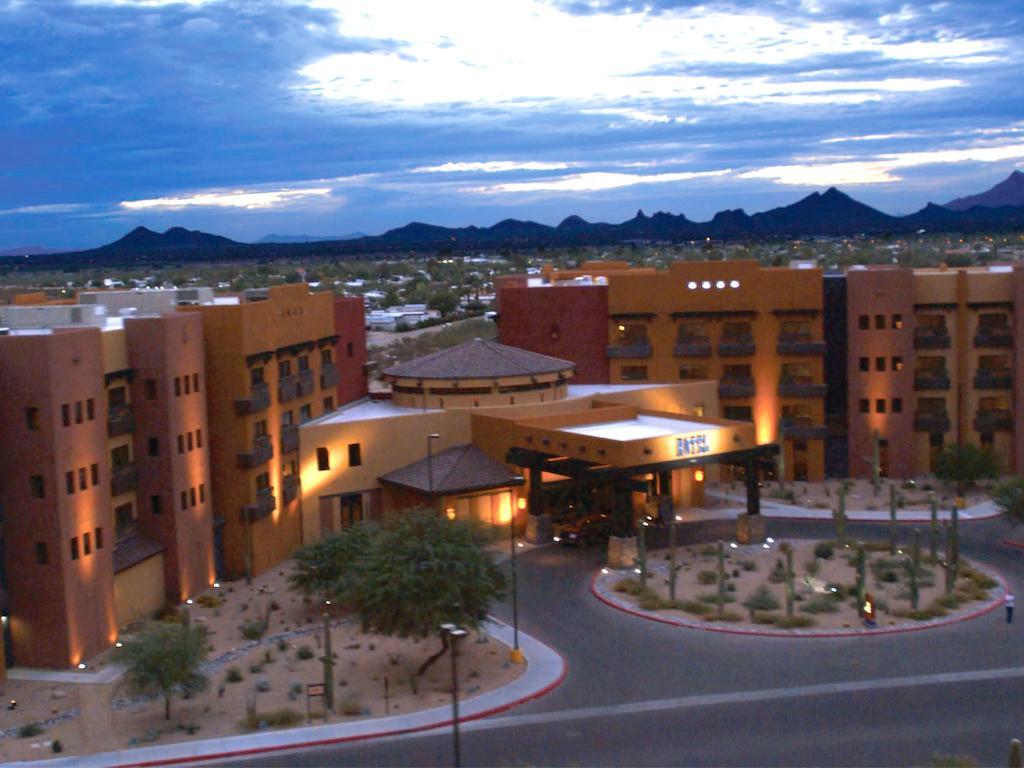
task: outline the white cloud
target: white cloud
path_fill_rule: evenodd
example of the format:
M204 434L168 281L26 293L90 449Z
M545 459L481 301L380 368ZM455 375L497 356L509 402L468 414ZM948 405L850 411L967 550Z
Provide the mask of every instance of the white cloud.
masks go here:
M851 142L880 141L898 138L912 138L915 134L903 132L897 133L873 134L850 136L835 137L821 140L821 144L827 144Z
M443 164L430 166L420 166L412 169L411 173L457 173L472 172L495 173L526 170L532 171L561 170L569 168L571 164L562 162L526 161L482 161L480 162L447 162Z
M163 209L174 210L195 207L243 208L252 210L282 207L310 197L323 198L331 195L332 188L308 188L306 189L284 189L269 191L249 191L241 190L218 192L205 192L187 196L156 198L121 202L120 206L125 209L132 210Z
M992 163L1024 158L1024 144L1006 144L991 146L982 146L959 149L942 149L929 151L885 154L866 160L830 162L826 160L760 168L738 174L741 179L767 179L779 184L797 186L820 186L888 183L901 181L898 170L922 166L970 162Z
M820 56L823 51L836 55L866 55L889 60L951 63L970 57L1001 54L1003 42L947 35L941 39L898 42L865 34L852 22L774 18L759 12L709 12L708 8L666 10L656 14L641 9L615 14L571 14L543 0L522 0L512 3L482 3L469 0L437 0L431 3L403 3L398 0L315 0L316 4L336 11L340 34L388 42L387 49L333 54L305 66L300 72L309 82L304 91L325 99L391 108L411 108L458 103L516 108L561 101L592 109L609 109L619 116L649 122L665 122L673 110L633 108L635 103L653 104L659 100L684 100L696 103L780 103L797 104L864 103L895 93L928 91L960 85L960 79L927 77L866 79L854 82L823 78L813 81L765 77L730 78L687 74L697 64L746 64L770 67ZM912 25L894 17L893 25Z
M31 214L58 214L73 213L88 208L87 204L70 203L65 204L47 204L28 206L24 206L10 209L0 210L0 215Z
M687 181L695 179L721 176L731 173L729 169L714 171L665 173L659 174L637 174L602 172L594 172L577 174L555 178L521 182L508 182L467 189L463 191L485 194L539 192L582 192L599 191L638 185Z
M679 123L689 122L686 116L672 116L626 107L612 107L610 108L586 109L582 110L583 114L594 115L609 115L622 117L635 122L665 124L674 122Z

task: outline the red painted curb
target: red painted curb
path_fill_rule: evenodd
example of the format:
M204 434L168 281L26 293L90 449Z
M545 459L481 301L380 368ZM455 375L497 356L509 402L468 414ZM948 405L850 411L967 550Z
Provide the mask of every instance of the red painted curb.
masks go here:
M833 522L833 518L785 515L766 514L762 511L762 515L767 521L776 520L791 522ZM848 516L847 523L886 525L890 524L890 520L886 519L855 519ZM999 512L978 517L959 518L959 522L963 524L993 519L1002 516ZM930 517L908 520L897 520L897 525L922 525L930 523Z
M1018 549L1024 550L1024 541L1020 541L1008 539L1004 539L1001 543L1005 546Z
M222 752L212 754L172 758L132 763L116 763L117 768L147 768L151 766L161 766L212 761L223 759L325 746L428 731L452 726L453 721L450 719L420 726L373 733L324 739L285 745L278 745ZM562 669L558 678L534 693L473 715L459 718L459 723L469 722L485 718L511 709L544 696L559 686L566 679L568 668L563 655L556 650L552 649L562 661Z
M997 599L990 604L969 614L954 617L935 623L902 627L879 628L871 630L825 631L814 633L805 632L801 634L777 630L759 630L734 628L709 622L707 624L687 623L654 615L627 607L608 599L596 590L596 583L601 573L597 571L592 578L590 584L590 591L600 602L624 613L644 619L680 628L747 636L788 638L797 639L814 639L864 637L871 637L921 631L950 625L985 615L1003 604L1005 598ZM1008 593L1006 582L998 572L991 572Z

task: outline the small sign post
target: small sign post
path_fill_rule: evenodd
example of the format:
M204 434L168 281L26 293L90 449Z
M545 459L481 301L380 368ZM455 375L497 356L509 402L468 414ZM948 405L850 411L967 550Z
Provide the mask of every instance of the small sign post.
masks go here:
M311 699L318 697L324 701L322 715L325 722L327 718L326 695L325 686L323 683L307 684L307 721L312 722Z

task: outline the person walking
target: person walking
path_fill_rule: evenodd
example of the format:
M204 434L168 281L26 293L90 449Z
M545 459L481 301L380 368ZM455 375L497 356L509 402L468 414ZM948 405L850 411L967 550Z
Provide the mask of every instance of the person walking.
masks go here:
M1006 612L1006 623L1010 624L1013 620L1014 602L1014 597L1011 593L1007 593L1004 599L1004 601Z

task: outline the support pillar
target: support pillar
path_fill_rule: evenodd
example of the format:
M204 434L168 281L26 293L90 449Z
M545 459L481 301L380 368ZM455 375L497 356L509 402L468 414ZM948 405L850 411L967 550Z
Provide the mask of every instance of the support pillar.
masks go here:
M765 521L760 512L760 492L757 462L752 460L746 463L747 512L737 518L737 539L739 543L746 544L762 542L766 539L766 530Z
M544 506L542 471L538 466L532 465L528 467L529 489L529 508L530 514L526 522L525 539L532 544L542 544L550 542L552 538L552 522Z

